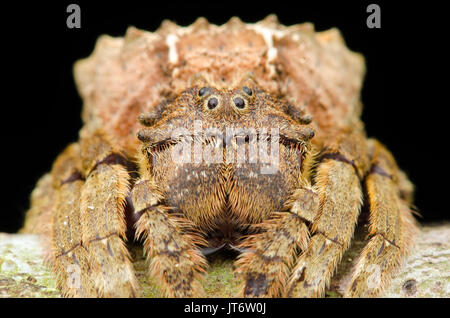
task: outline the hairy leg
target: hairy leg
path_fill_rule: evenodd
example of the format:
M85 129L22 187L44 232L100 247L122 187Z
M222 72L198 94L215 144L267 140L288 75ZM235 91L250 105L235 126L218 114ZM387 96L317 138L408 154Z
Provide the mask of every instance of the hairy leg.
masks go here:
M80 196L80 217L82 229L82 242L87 251L91 273L90 274L96 288L102 297L134 297L139 295L139 288L125 243L126 223L124 213L125 200L129 190L129 175L126 169L127 161L101 131L88 132L82 136L80 143L82 172L87 177Z
M171 213L169 208L159 203L162 198L161 193L151 180L149 173L143 172L146 178L138 180L132 190L132 199L136 214L141 214L137 226L137 236L145 238L144 249L150 262L150 275L156 279L158 284L168 297L200 297L205 295L199 281L206 266L206 261L198 247L206 244L202 237L196 233L189 221Z
M55 208L51 225L51 238L53 259L52 263L54 271L57 275L57 286L61 290L63 295L67 297L83 297L98 296L93 283L86 275L82 275L82 273L90 273L90 268L88 262L88 254L82 243L82 230L80 220L80 196L84 181L79 173L80 169L78 164L79 158L79 149L78 144L72 144L58 157L53 166L52 172L53 180L53 184L56 193L55 198Z
M309 236L308 229L303 218L294 213L288 212L277 212L272 218L257 226L262 232L251 236L245 240L240 247L244 249L244 253L240 257L236 263L237 272L243 274L244 280L240 292L240 296L245 297L280 297L288 279L290 267L291 267L298 249L304 249L307 244Z
M311 225L312 236L306 249L298 258L286 291L286 296L293 297L318 297L322 296L343 254L349 246L352 237L362 203L362 191L359 177L366 168L365 155L365 142L364 135L350 129L349 133L336 134L339 138L329 143L325 151L320 157L314 177L314 186L319 196L319 209Z
M369 234L371 238L358 260L346 296L355 297L369 297L378 295L384 289L395 272L400 266L402 261L412 245L412 239L415 233L416 229L408 204L401 197L410 198L412 190L410 184L403 173L400 174L393 157L381 144L374 140L369 140L369 148L372 155L370 171L365 180L370 210L370 220Z
M84 132L79 144L70 145L56 160L52 169L52 177L55 205L52 222L52 254L53 266L58 278L58 285L65 296L82 297L126 297L139 295L138 285L130 259L124 242L126 226L124 218L125 197L128 191L128 174L124 166L125 160L100 131Z

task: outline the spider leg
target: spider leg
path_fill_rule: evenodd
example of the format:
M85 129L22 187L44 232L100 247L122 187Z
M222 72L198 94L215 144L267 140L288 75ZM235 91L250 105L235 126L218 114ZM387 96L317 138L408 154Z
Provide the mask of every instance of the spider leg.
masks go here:
M388 283L396 269L401 265L401 261L407 253L416 229L408 204L401 197L407 198L412 197L404 189L412 191L405 176L402 172L399 179L398 169L392 155L378 142L374 140L369 140L369 147L372 151L371 168L365 180L370 208L369 229L370 240L362 252L357 262L346 296L353 297L368 297L378 295Z
M272 218L264 222L258 226L262 232L251 236L246 239L240 247L244 249L244 253L240 255L239 259L236 263L238 273L244 273L244 280L239 295L245 297L279 297L285 287L289 273L289 269L293 262L299 246L303 250L306 246L308 241L309 235L308 229L303 219L294 213L286 212L280 212L274 214Z
M330 143L326 152L322 155L314 177L315 185L319 195L320 207L311 226L312 236L307 247L298 258L286 290L286 297L318 297L322 296L343 254L349 246L354 230L362 203L362 191L359 177L360 171L364 171L365 165L364 159L359 158L365 158L365 139L363 135L357 132L348 134L335 134L343 137Z
M105 297L134 297L139 295L139 288L125 243L126 223L124 213L126 198L129 191L128 174L126 167L127 161L107 138L105 134L98 130L93 132L87 131L82 131L80 143L81 165L82 173L85 177L85 182L81 190L80 199L80 219L82 235L82 245L87 250L90 273L81 270L81 274L90 276L99 295Z
M52 236L51 234L52 253L53 257L52 262L54 272L57 274L57 285L64 296L75 297L84 297L97 296L98 294L94 287L93 283L85 273L89 273L90 270L87 251L82 244L82 230L80 218L80 197L84 182L81 176L77 158L79 159L79 144L71 144L56 160L52 168L53 184L56 193L54 199L56 203L51 224Z
M53 266L58 278L58 286L62 291L63 295L75 297L115 297L134 296L138 295L138 286L128 254L123 241L126 226L124 220L123 210L125 197L128 190L128 174L124 167L117 161L117 153L101 132L95 132L82 136L80 143L69 146L58 158L52 168L52 177L55 194L55 206L52 223L52 242Z
M137 224L136 236L145 238L144 249L150 262L150 275L156 279L168 297L197 297L204 296L204 291L199 281L206 265L206 260L197 245L207 245L203 238L197 234L188 220L169 213L171 209L159 203L162 198L161 192L152 181L148 172L142 171L144 178L137 181L132 191L132 199L136 214L141 214Z

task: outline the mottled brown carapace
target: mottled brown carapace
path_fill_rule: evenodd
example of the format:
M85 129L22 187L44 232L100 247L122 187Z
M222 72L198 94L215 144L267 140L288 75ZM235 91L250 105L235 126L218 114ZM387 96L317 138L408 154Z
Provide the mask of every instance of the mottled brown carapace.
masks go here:
M360 117L360 91L364 74L363 56L348 50L338 30L315 32L311 23L285 27L272 16L255 24L245 24L235 17L222 26L211 25L204 18L185 28L166 21L154 34L130 28L124 38L101 36L91 57L77 62L74 69L77 86L83 99L83 125L78 142L72 144L56 159L51 172L41 178L31 196L31 206L22 231L44 234L49 247L49 259L58 278L58 286L66 297L118 297L139 296L140 290L125 243L127 239L141 238L149 260L150 274L169 297L205 296L200 283L207 266L206 254L219 249L232 249L240 252L236 262L236 274L243 278L240 297L322 297L343 254L349 246L363 205L369 210L367 244L356 263L346 296L379 296L411 248L416 227L409 207L412 203L413 187L388 150L375 140L367 138Z

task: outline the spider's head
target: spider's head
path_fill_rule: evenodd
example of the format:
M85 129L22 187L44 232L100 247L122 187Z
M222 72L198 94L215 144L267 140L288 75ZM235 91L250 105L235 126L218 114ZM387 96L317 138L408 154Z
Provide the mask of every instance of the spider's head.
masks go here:
M236 137L242 137L248 142L253 134L257 141L263 138L270 141L272 133L279 136L279 142L304 149L314 135L314 131L309 124L310 118L291 105L272 96L254 83L246 83L240 86L219 88L207 85L196 85L181 93L178 97L171 101L157 106L151 112L140 116L140 122L149 128L139 131L138 138L144 143L147 150L151 152L162 147L179 143L182 140L189 142L199 140L204 144L210 144L213 139L216 144L220 141L222 145L230 145Z

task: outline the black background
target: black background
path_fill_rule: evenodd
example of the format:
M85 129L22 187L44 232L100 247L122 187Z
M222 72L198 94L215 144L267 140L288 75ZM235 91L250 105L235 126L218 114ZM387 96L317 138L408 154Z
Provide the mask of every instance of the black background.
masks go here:
M445 91L447 80L444 69L445 53L440 44L445 42L444 22L439 15L444 10L436 3L388 3L384 1L347 1L340 3L330 1L254 2L211 1L207 2L174 2L169 0L156 2L124 1L120 3L101 1L57 1L45 4L17 2L2 6L2 95L1 122L2 150L2 187L0 231L13 232L19 229L29 202L29 195L39 177L50 169L52 162L67 144L76 140L81 126L81 102L73 82L72 67L75 60L89 56L99 35L123 36L128 26L132 25L153 32L165 18L183 25L191 24L199 15L216 24L226 23L231 16L238 16L246 22L256 22L271 13L276 13L281 23L287 25L313 21L318 31L334 27L340 29L350 49L363 53L367 63L367 73L362 96L364 107L363 117L369 137L375 137L388 146L416 186L416 204L423 216L422 223L447 219L446 154L447 125L445 110L448 106L447 98L439 99L438 94ZM72 2L81 6L81 29L67 29L66 24L66 6ZM366 7L372 2L380 5L382 29L368 29L366 25Z

